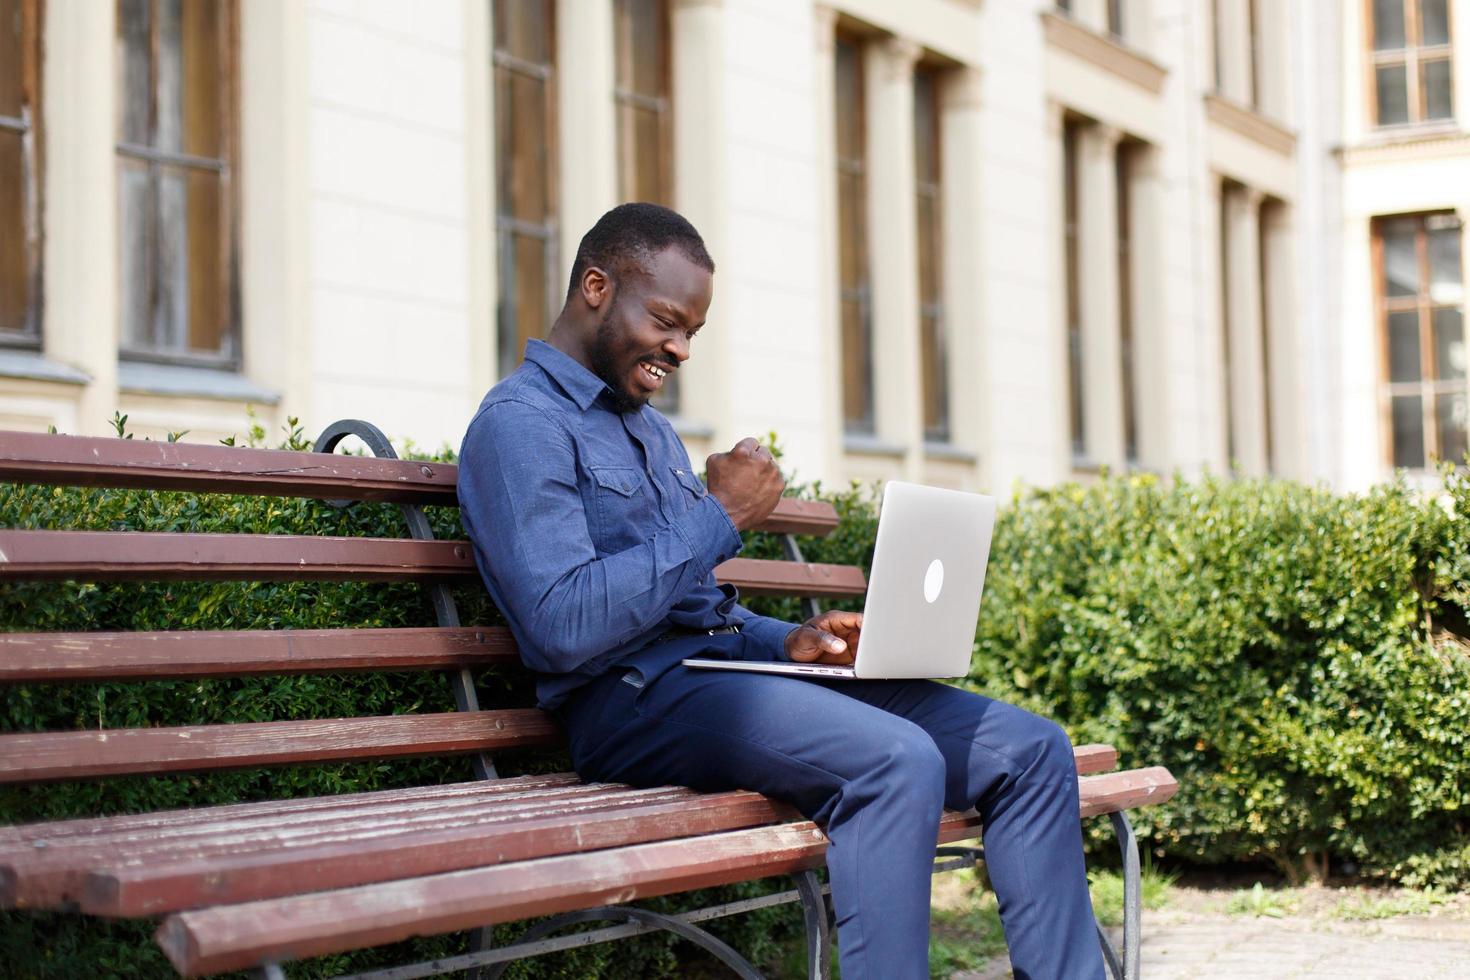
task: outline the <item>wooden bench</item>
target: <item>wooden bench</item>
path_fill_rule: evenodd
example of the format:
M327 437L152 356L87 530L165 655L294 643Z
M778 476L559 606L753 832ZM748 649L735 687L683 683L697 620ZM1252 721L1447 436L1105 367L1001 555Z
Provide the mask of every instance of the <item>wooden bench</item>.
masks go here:
M193 678L324 672L428 670L448 672L457 712L198 726L4 734L0 739L0 784L455 753L473 757L477 781L0 828L0 908L71 909L98 917L161 917L156 940L182 976L246 969L277 978L285 961L459 930L475 930L469 954L374 976L405 977L466 968L495 977L509 960L589 942L588 934L550 936L572 922L612 922L589 937L600 940L663 927L695 941L742 976L759 976L740 956L695 923L782 900L803 902L811 974L827 975L832 920L818 877L827 843L820 829L781 803L747 791L701 794L682 788L641 789L583 782L569 773L498 778L490 752L559 744L558 726L538 709L480 707L471 670L520 663L506 628L461 625L448 584L477 581L468 543L434 540L421 505L455 505L455 466L398 460L379 431L364 423L343 422L323 433L318 454L0 432L0 482L393 502L402 506L410 537L396 539L67 530L0 530L0 581L406 580L429 589L437 627L292 631L0 634L0 681L9 683ZM1081 817L1110 814L1123 847L1127 900L1122 953L1103 943L1115 977L1137 977L1139 922L1138 853L1124 810L1169 798L1177 786L1163 767L1117 772L1112 748L1091 744L1075 749L1081 784ZM865 591L862 569L803 562L796 535L824 535L837 525L828 504L784 500L763 529L783 535L788 561L730 560L716 574L751 595L854 597ZM635 899L778 875L796 875L795 890L669 917L624 905ZM488 925L550 915L513 947L487 948ZM978 838L981 828L975 813L949 813L943 817L937 845ZM978 847L939 847L938 868L972 864L982 856ZM378 457L328 455L348 433L361 437Z

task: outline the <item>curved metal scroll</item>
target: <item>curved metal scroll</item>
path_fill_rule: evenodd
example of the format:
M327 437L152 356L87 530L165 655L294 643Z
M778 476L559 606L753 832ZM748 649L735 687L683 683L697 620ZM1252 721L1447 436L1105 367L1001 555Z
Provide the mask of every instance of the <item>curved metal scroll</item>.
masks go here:
M313 452L331 453L344 438L353 435L367 445L375 457L397 459L396 453L385 434L372 423L356 419L345 419L334 423L323 430L314 443ZM447 585L435 584L427 587L438 625L442 627L457 627L461 625L451 591ZM468 667L448 672L457 709L461 711L479 711L479 706L473 683L473 677ZM399 504L411 538L418 540L434 540L433 531L421 507L411 504ZM477 779L494 779L498 776L491 758L484 753L476 753L471 757ZM330 500L328 504L341 507L353 502L345 500Z
M614 921L636 923L672 932L704 949L735 972L743 980L763 980L762 975L730 946L708 932L679 919L646 910L619 906L611 906L562 914L536 924L518 939L516 945L531 943L567 926L594 921ZM503 962L480 967L480 980L497 980L511 963Z
M827 980L831 972L831 943L832 923L823 888L815 871L809 870L796 875L796 883L804 914L808 969L810 980Z

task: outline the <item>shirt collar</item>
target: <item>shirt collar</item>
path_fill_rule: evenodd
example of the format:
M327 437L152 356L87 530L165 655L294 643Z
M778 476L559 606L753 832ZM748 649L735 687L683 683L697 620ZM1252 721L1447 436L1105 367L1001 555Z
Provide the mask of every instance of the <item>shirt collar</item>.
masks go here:
M581 409L584 413L607 387L601 379L573 358L541 340L532 339L527 342L524 356L527 361L535 364L551 377Z

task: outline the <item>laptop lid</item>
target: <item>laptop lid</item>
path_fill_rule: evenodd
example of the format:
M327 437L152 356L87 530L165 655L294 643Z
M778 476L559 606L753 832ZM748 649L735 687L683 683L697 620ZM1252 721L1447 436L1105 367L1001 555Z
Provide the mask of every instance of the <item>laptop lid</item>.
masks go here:
M885 485L864 613L864 622L855 669L858 678L940 678L965 676L968 672L997 507L993 497L896 481Z

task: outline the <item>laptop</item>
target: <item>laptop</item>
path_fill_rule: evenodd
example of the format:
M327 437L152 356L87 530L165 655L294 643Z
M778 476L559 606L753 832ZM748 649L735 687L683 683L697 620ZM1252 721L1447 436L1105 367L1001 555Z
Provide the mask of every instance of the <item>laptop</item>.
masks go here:
M993 497L894 481L885 486L856 659L852 665L840 665L689 658L682 662L687 667L855 679L939 678L960 677L968 673L997 506Z

